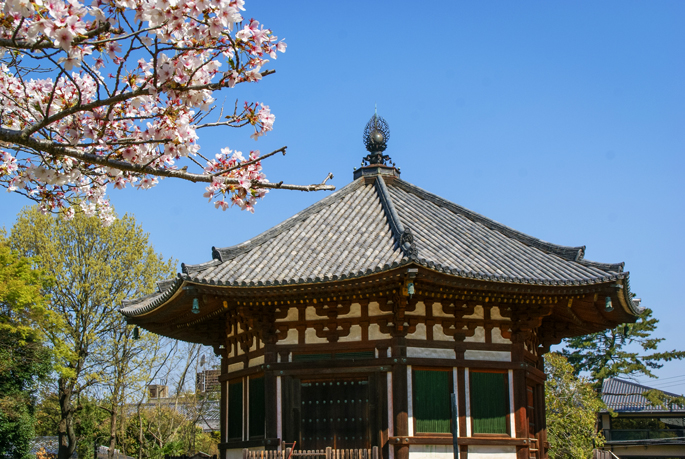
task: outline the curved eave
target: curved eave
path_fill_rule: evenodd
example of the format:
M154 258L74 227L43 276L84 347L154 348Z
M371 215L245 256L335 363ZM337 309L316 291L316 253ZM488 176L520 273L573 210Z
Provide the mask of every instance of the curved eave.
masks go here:
M161 292L143 297L138 299L123 301L119 312L127 318L140 317L145 315L153 311L167 302L181 292L181 288L184 281L183 277L179 274L172 284L167 284L167 289Z
M632 300L629 283L629 272L609 273L605 276L587 279L583 281L550 281L546 279L532 279L512 278L504 276L488 275L483 273L469 272L443 266L424 259L415 259L403 258L401 263L394 263L381 269L361 271L352 273L304 279L293 279L281 281L249 282L224 282L206 281L200 276L189 274L179 274L175 281L163 292L136 300L124 302L120 311L128 319L141 318L150 314L170 302L175 298L183 293L183 287L187 284L193 284L198 286L246 288L285 287L299 285L311 285L357 279L373 275L392 271L402 266L417 265L459 279L508 284L524 285L542 287L579 287L614 283L622 286L621 290L622 294L617 294L617 298L625 312L632 316L637 316L641 311L637 303Z

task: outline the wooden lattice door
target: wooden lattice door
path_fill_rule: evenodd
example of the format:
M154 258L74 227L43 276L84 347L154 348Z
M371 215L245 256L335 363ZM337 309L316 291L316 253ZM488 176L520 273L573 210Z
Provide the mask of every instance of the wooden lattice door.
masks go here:
M368 379L358 379L310 380L303 380L301 384L301 449L322 449L329 446L337 449L370 448L369 407L369 386Z

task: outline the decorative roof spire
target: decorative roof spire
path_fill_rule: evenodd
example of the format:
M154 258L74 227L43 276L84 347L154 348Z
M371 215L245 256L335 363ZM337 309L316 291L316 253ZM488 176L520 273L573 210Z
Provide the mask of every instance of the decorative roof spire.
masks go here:
M388 124L383 118L377 115L377 110L367 124L364 131L363 140L367 150L370 154L363 158L365 165L389 165L390 161L390 157L383 154L387 147L387 143L390 136L390 132Z
M362 159L361 168L355 169L353 175L355 180L361 177L368 177L382 175L389 179L400 176L400 170L394 164L389 156L382 153L386 150L390 134L388 123L378 115L376 111L365 127L363 138L364 143L369 154Z

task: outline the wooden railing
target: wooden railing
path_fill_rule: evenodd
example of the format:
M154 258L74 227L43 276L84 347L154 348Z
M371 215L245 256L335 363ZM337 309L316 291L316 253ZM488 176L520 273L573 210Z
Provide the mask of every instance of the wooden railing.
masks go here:
M593 449L593 459L617 459L617 457L613 452L609 451L595 449L594 451Z
M370 449L333 449L329 447L324 450L294 450L287 448L280 451L253 450L243 449L242 459L380 459L378 447L375 446Z

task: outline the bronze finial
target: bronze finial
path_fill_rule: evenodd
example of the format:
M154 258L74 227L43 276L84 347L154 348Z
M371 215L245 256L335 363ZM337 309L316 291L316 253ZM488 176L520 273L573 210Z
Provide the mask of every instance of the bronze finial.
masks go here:
M387 147L390 131L387 122L381 117L374 113L373 117L370 119L365 128L363 138L364 143L369 153L363 160L369 165L374 164L380 164L384 165L390 161L390 157L383 154Z

